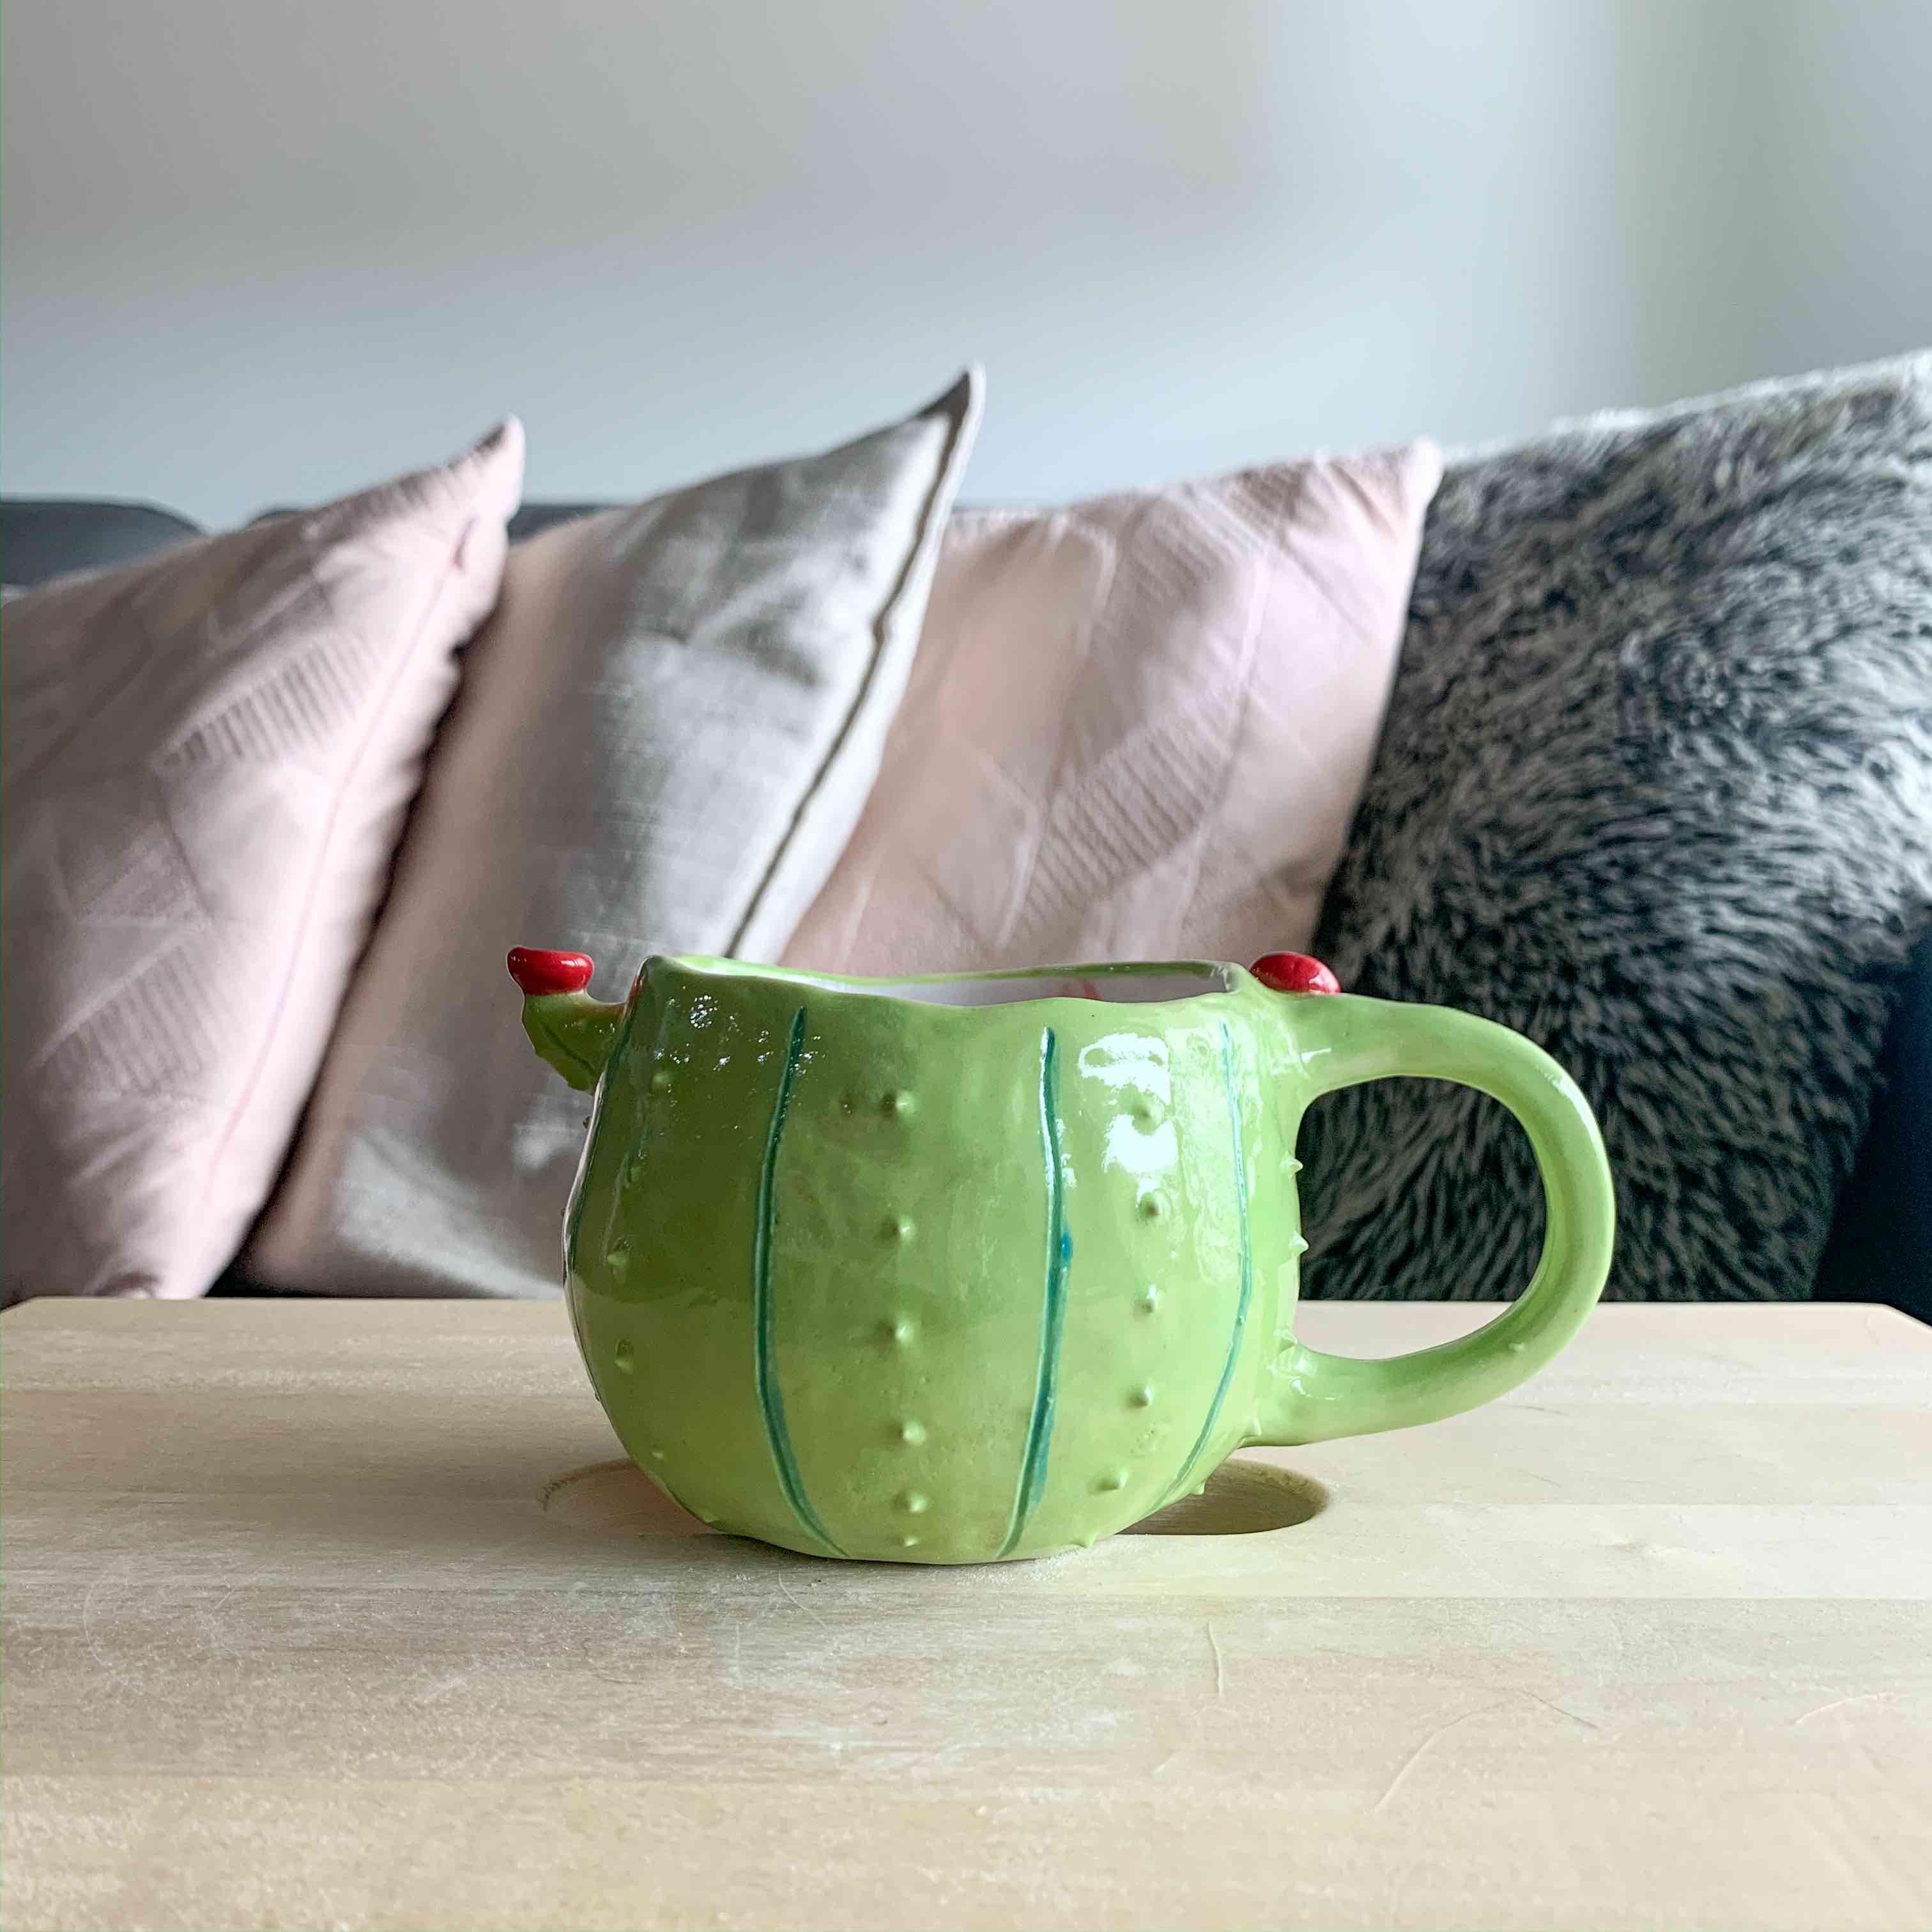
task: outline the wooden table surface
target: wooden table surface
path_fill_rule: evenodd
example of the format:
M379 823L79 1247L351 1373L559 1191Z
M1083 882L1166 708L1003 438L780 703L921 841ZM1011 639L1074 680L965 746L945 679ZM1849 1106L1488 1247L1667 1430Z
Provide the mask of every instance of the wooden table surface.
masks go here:
M804 1927L1912 1928L1932 1922L1932 1330L1884 1309L1818 1306L1603 1308L1558 1364L1508 1400L1430 1429L1244 1457L1150 1533L1039 1564L941 1570L821 1562L693 1530L621 1464L554 1304L31 1303L4 1319L5 1926L110 1928ZM1304 1310L1305 1340L1372 1354L1444 1340L1486 1310L1331 1304Z

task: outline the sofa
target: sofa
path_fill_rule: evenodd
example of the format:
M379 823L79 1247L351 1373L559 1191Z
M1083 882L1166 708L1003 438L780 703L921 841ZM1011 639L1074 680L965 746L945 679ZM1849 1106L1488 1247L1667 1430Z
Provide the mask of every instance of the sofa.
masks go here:
M1882 1301L1932 1321L1932 907L1899 921L1883 964L1864 967L1886 1018L1870 1086L1848 1103L1864 1125L1827 1228L1819 1228L1812 1298ZM1318 948L1345 962L1344 980L1398 997L1416 997L1435 982L1406 964L1485 942L1445 926L1431 931L1429 896L1402 881L1399 850L1417 809L1394 770L1379 792L1373 782L1339 874ZM1538 676L1540 618L1482 608L1493 590L1475 567L1446 554L1430 562L1428 538L1390 716L1408 738L1384 749L1384 760L1413 760L1431 719L1450 716L1483 652L1527 640L1528 654L1508 669L1513 680ZM1632 445L1682 434L1682 422L1652 416L1635 430L1614 418L1497 461L1478 454L1456 467L1430 528L1454 535L1458 516L1473 530L1502 520L1529 530L1571 511L1583 468L1610 477L1602 500L1615 498L1616 467ZM0 501L0 558L9 586L28 588L68 573L118 565L200 533L193 520L158 506L105 500L11 498ZM1648 482L1605 546L1610 556L1640 543L1695 557L1708 535L1692 521L1679 532L1669 524L1667 496ZM1432 750L1432 837L1454 845L1456 778L1454 742ZM1550 961L1546 985L1528 973L1505 1018L1560 1010L1575 992L1566 962ZM508 525L513 542L592 513L602 506L583 502L526 502ZM1402 1137L1402 1124L1367 1114L1351 1120L1337 1111L1329 1134ZM1328 1288L1318 1240L1305 1292L1318 1298ZM1570 591L1546 584L1538 594L1550 610L1574 602ZM1667 737L1677 723L1664 710L1648 728ZM1927 704L1932 706L1932 641L1924 660ZM218 1292L247 1292L248 1283L231 1276ZM1445 655L1458 652L1471 661L1445 668ZM1932 606L1918 620L1932 640ZM1550 572L1561 562L1544 554L1538 567ZM1700 694L1687 686L1682 701L1694 706Z

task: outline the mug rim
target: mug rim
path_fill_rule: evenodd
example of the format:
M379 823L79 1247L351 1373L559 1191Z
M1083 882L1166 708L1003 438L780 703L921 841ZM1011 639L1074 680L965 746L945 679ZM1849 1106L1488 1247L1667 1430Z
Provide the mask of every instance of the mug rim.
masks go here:
M825 993L927 1012L988 1012L1027 1005L1108 1006L1142 1008L1187 1006L1198 999L1234 994L1251 976L1238 964L1202 958L1074 963L916 975L864 976L838 974L704 955L658 953L648 956L638 969L632 991L642 986L653 965L668 966L688 976L703 980L752 980L820 989ZM1016 994L1012 997L948 999L921 997L921 989L994 988L1045 980L1120 986L1154 980L1196 982L1170 993L1110 999L1099 990Z

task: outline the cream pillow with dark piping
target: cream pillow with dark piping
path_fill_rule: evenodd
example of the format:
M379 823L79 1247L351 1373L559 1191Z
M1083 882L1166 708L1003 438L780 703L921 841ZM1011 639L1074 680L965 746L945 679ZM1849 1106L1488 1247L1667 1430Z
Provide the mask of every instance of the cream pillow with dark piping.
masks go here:
M620 995L647 953L664 951L774 956L832 869L862 807L913 658L940 538L978 422L980 382L972 371L928 408L828 453L753 468L560 526L512 548L497 614L468 652L461 689L440 739L387 908L355 982L290 1167L242 1264L257 1283L320 1293L532 1296L560 1288L560 1222L582 1142L584 1106L531 1058L503 973L506 950L519 944L583 950L598 961L600 992Z

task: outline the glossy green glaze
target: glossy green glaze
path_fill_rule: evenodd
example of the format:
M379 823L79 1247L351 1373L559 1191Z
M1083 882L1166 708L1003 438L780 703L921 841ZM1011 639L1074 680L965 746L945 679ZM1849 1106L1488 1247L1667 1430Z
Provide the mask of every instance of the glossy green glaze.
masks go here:
M1595 1124L1568 1076L1528 1041L1471 1015L1354 998L1274 992L1232 966L1097 967L879 986L703 959L650 960L623 1006L564 993L527 1000L525 1023L540 1053L597 1100L566 1228L566 1292L595 1388L628 1454L679 1502L720 1528L816 1555L935 1563L1031 1557L1093 1544L1195 1486L1233 1449L1398 1427L1442 1417L1499 1395L1550 1359L1598 1299L1611 1253L1613 1196ZM1300 1251L1293 1150L1305 1108L1335 1087L1400 1072L1460 1080L1496 1096L1523 1120L1545 1177L1550 1233L1534 1282L1504 1316L1456 1343L1389 1361L1344 1360L1300 1347L1292 1334Z

